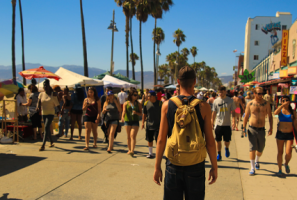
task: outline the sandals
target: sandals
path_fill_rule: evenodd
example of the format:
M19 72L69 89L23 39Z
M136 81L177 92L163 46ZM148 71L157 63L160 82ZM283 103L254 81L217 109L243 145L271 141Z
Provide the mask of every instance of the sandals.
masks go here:
M40 147L39 151L44 151L46 149L44 147Z
M88 151L89 149L89 147L86 147L82 150Z
M54 146L53 142L50 146L49 144L49 147L54 147Z

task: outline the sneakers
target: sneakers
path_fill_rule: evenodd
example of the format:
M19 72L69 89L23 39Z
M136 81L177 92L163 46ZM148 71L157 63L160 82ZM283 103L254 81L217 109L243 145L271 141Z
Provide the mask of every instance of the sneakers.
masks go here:
M151 154L148 154L146 157L150 159L155 158L155 156Z
M225 156L228 158L230 156L230 152L228 148L225 147Z
M259 163L255 163L255 167L258 171L260 168L260 167Z
M219 153L217 156L217 161L221 161L222 159L222 157Z
M256 170L252 169L251 170L249 173L250 177L251 176L255 175L255 171Z
M288 165L285 165L285 169L287 174L291 173L290 172L290 169Z

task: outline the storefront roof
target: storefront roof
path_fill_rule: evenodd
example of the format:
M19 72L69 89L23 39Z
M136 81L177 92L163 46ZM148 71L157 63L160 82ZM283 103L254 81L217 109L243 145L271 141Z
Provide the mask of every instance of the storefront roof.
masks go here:
M297 66L297 61L290 63L290 67L292 67Z
M272 80L265 82L266 83L260 86L265 86L275 84L289 82L291 81L291 78L288 78L284 79L280 79Z
M288 66L285 66L281 68L281 70L285 70L288 69Z

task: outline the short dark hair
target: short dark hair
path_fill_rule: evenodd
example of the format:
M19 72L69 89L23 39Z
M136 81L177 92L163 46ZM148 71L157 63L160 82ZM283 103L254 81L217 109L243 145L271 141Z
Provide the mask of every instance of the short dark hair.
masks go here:
M194 85L195 81L195 79L188 79L184 80L180 80L180 84L182 88L189 88Z
M30 86L29 84L29 88L28 86L29 90L31 90L32 93L38 92L38 88L34 85L36 84L31 84Z
M124 91L124 88L121 88L121 91Z
M234 94L237 98L238 95L238 91L235 91Z
M211 95L212 97L216 97L216 93L214 91Z
M221 85L218 90L221 91L226 91L226 87L222 85Z

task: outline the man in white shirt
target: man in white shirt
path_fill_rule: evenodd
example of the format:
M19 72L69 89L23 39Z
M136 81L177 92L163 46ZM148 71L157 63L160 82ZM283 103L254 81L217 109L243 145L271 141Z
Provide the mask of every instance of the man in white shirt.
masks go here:
M198 93L197 98L201 100L203 99L203 92L199 92L201 93Z
M28 103L27 102L26 96L23 88L19 88L17 96L16 95L17 104L18 118L19 122L27 122L28 120L27 114L28 114L26 105L22 105L24 104Z
M122 109L123 111L123 105L127 99L128 96L127 95L124 91L124 88L121 88L121 92L119 93L118 94L118 98Z

